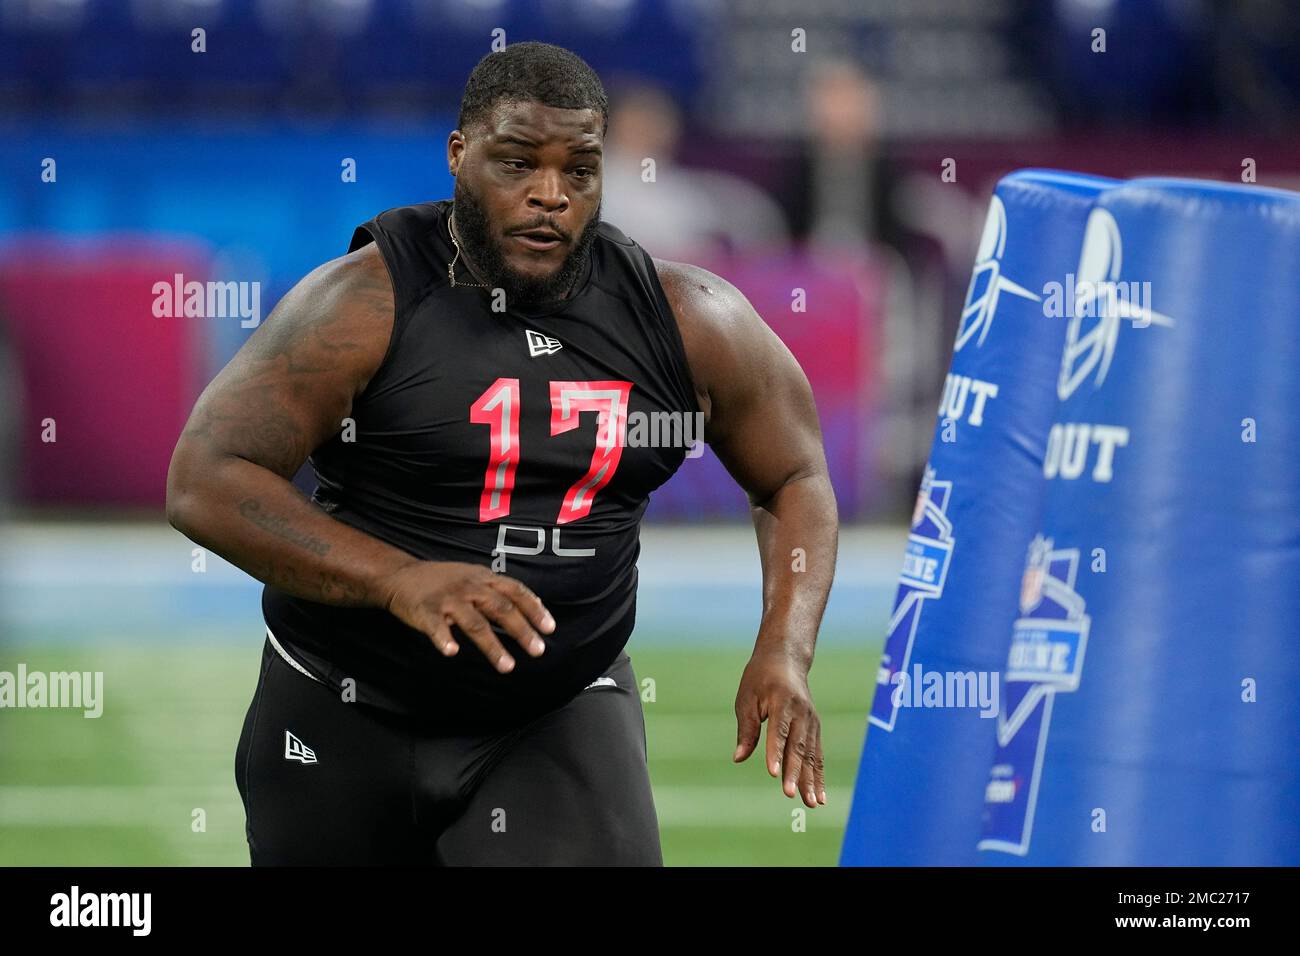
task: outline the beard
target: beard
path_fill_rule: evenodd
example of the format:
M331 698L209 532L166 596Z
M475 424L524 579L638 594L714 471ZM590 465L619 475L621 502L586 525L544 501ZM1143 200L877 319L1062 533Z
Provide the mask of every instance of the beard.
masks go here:
M491 286L503 289L508 303L527 308L550 304L561 300L583 273L600 221L600 204L561 264L548 276L536 277L523 274L511 267L506 258L500 241L493 237L485 209L474 193L458 177L455 181L453 197L456 233L468 256Z

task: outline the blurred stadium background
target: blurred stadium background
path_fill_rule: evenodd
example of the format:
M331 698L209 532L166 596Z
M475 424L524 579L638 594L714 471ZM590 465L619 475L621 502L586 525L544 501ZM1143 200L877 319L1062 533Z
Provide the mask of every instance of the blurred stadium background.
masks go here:
M444 153L465 78L500 29L507 42L539 38L575 49L603 76L613 101L606 160L605 215L657 256L695 261L735 281L802 362L815 390L844 525L837 578L811 679L827 746L830 802L795 833L789 802L757 762L732 766L734 691L759 619L761 580L744 498L711 455L691 461L653 498L644 535L638 630L629 649L639 677L655 677L658 698L644 707L667 864L834 864L907 525L990 188L1009 169L1044 165L1123 177L1156 173L1238 180L1248 160L1261 183L1300 188L1300 30L1290 4L1277 0L128 0L0 0L0 509L0 669L103 671L105 714L89 721L76 711L0 711L0 864L244 864L248 861L232 767L237 734L255 682L262 638L258 584L213 556L198 574L189 542L166 526L162 510L167 459L194 397L251 331L238 318L154 318L152 285L173 278L260 283L262 316L300 276L345 249L354 226L387 207L451 195ZM641 159L656 159L656 182L641 181ZM1093 29L1106 30L1106 53L1093 52ZM206 811L206 831L192 831L193 809ZM805 290L806 312L792 307L794 289Z

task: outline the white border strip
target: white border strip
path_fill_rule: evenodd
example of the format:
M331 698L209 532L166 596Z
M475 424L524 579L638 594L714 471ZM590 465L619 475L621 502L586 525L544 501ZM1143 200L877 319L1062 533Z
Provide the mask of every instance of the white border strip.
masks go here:
M293 668L317 683L325 684L304 668L301 664L291 657L277 640L267 625L266 630L267 638L279 655Z

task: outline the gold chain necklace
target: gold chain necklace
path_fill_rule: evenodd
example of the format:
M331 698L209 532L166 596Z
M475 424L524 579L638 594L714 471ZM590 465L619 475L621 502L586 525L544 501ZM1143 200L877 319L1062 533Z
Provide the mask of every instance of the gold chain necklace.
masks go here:
M461 247L456 235L453 210L449 218L449 232L452 243L456 250L453 259L448 265L448 276L451 287L461 286L479 288L489 288L486 283L457 282L454 273L455 265L461 254Z

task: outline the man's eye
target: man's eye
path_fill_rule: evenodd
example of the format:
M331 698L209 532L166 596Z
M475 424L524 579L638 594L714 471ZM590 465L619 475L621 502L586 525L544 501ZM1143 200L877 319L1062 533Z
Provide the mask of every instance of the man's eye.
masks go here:
M514 159L501 160L503 165L513 170L521 170L526 168L526 162L522 160Z
M594 175L594 169L587 167L578 167L572 173L580 178L589 178Z

